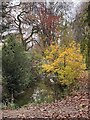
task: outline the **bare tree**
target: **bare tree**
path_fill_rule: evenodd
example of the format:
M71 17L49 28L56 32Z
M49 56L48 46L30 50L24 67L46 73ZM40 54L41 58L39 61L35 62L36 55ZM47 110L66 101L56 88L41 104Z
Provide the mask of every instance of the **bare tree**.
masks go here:
M18 34L21 36L19 36L25 49L25 50L29 50L31 48L36 44L41 48L45 47L45 46L49 45L53 42L57 42L58 38L60 37L58 33L60 28L60 26L64 26L63 23L63 21L66 19L64 18L67 13L66 14L66 9L70 8L69 7L66 3L62 2L61 3L55 2L57 3L52 2L47 5L47 3L45 2L33 2L29 3L20 3L19 5L15 5L13 6L8 3L8 6L5 8L9 10L8 15L7 13L5 18L2 18L8 21L7 22L8 26L9 24L9 29L10 33L14 33L11 31L15 31L17 35ZM35 37L36 34L39 37ZM4 22L5 24L5 21Z

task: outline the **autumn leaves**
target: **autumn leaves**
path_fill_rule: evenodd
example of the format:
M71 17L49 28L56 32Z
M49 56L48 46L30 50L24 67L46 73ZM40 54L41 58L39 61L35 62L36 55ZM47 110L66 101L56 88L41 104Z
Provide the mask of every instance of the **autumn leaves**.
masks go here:
M55 44L53 46L53 44L46 49L44 53L45 57L43 57L44 61L42 64L42 69L43 69L42 71L47 73L47 75L50 74L48 75L52 74L56 74L55 75L60 84L64 84L69 85L73 83L75 79L79 77L82 72L82 71L85 67L84 60L82 54L80 52L80 45L78 44L74 41L73 41L67 46L63 45L65 46L63 46Z

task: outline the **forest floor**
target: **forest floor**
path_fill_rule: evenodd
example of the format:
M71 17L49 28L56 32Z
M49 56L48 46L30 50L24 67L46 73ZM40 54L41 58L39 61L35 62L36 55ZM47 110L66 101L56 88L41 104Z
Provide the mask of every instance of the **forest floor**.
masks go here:
M69 96L65 96L67 97L63 99L52 103L44 103L36 105L34 105L30 104L23 107L17 110L3 110L3 114L2 115L4 120L10 120L11 117L12 119L16 118L16 120L20 119L19 118L27 120L28 119L32 120L30 119L36 120L40 118L41 119L42 117L42 120L71 120L73 118L75 119L73 120L78 120L80 118L81 118L80 120L87 119L85 120L90 120L89 115L89 98L88 93L89 95L88 86L88 77L86 75L79 79L80 85L80 89L77 91L73 91L73 93Z

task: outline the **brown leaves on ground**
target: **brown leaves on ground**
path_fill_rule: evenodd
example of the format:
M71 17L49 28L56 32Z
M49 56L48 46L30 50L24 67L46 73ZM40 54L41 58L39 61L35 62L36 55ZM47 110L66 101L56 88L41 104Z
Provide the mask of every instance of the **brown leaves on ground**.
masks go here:
M43 120L45 119L58 120L73 120L71 119L78 120L90 120L89 115L89 106L90 108L89 103L90 103L89 100L88 82L88 80L83 80L87 78L85 77L83 77L82 80L79 81L81 85L81 87L79 91L74 91L71 96L67 96L67 97L61 100L51 103L44 103L36 105L30 104L31 105L27 105L17 110L3 110L3 118L9 118L7 119L13 118L17 118L17 119L18 120L18 118L24 119L29 119L27 118L37 120L39 118Z
M78 118L82 117L83 118L88 118L88 111L89 113L88 109L89 101L88 97L88 93L77 93L77 94L73 96L69 96L66 98L60 101L58 101L54 103L48 104L50 103L45 103L37 105L29 105L22 108L18 110L3 110L3 117L12 118L53 118L57 119L66 118L76 118L74 117Z

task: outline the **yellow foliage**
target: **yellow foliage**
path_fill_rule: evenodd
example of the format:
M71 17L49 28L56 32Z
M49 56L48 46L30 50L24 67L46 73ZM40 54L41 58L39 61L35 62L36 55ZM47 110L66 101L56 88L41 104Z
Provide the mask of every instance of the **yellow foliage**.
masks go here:
M49 74L53 74L51 73L57 74L58 80L61 84L63 84L70 85L74 80L74 79L79 77L83 70L83 68L84 70L86 66L85 66L83 57L81 53L80 52L80 45L78 44L74 41L73 41L69 44L70 45L66 47L62 47L56 44L50 46L50 47L46 49L44 53L45 55L44 59L46 62L45 64L45 62L42 64L42 68L43 72L47 72Z

